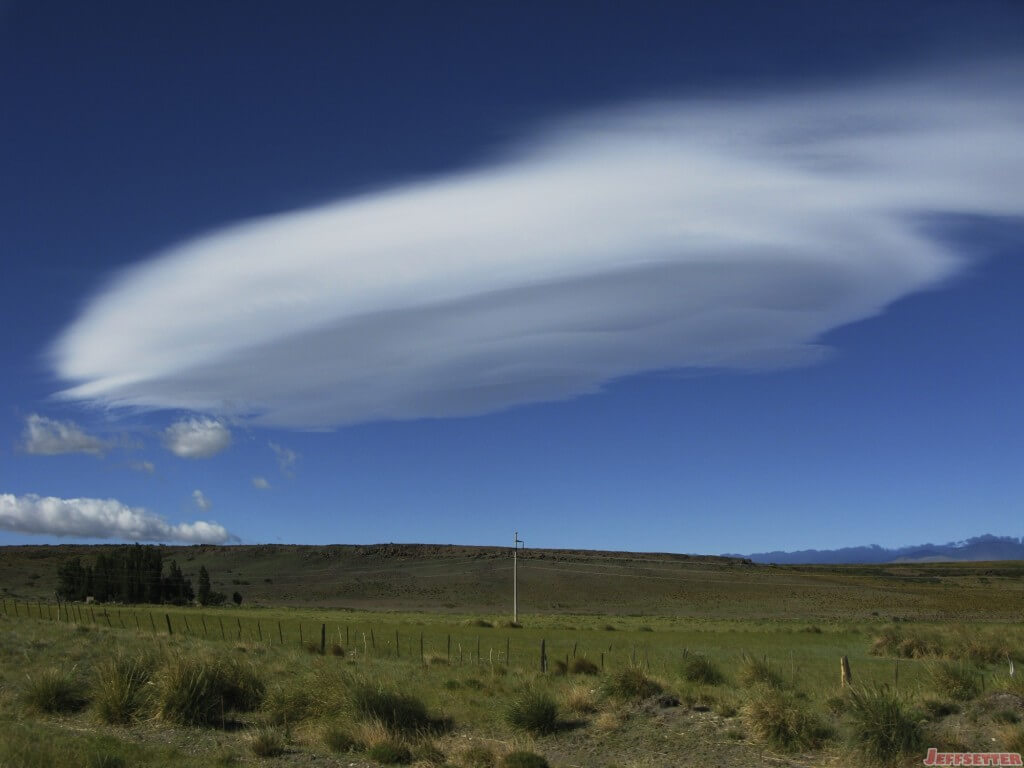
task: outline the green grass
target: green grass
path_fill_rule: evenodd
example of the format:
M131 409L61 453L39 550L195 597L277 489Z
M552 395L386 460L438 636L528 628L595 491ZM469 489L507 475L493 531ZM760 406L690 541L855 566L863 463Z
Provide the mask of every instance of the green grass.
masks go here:
M40 670L26 677L22 694L22 701L28 710L43 714L66 714L76 712L84 708L87 703L85 686L73 670L69 670L59 667L48 667Z
M761 686L751 690L744 708L751 729L756 736L770 746L783 751L793 751L815 749L819 748L834 735L832 731L819 716L811 712L807 705L791 693L766 686Z
M693 654L686 657L683 662L682 676L688 682L706 685L717 686L724 682L725 678L717 664L706 656L701 654Z
M542 756L533 752L518 750L506 754L502 761L502 768L549 768L549 762Z
M126 725L133 721L149 706L154 661L148 656L128 656L120 654L112 659L99 665L94 676L91 695L94 709L102 722L113 725Z
M641 667L630 665L613 674L604 681L602 689L606 695L620 699L631 700L643 699L660 693L663 689L660 683L648 676Z

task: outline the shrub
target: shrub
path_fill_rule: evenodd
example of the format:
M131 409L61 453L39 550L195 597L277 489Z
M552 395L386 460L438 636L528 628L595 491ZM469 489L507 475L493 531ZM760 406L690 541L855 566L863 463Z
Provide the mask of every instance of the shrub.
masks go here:
M569 671L574 674L597 675L600 673L600 667L588 659L581 657L572 660L569 666Z
M493 628L493 622L484 619L478 618L477 619L473 619L465 621L465 625L470 627L487 628Z
M582 685L574 685L563 693L563 704L567 710L576 714L587 714L596 712L598 707L594 691Z
M849 692L849 714L852 725L852 741L857 750L869 760L883 765L895 763L901 756L920 752L923 742L923 736L920 726L899 697L885 686L852 687Z
M952 714L956 714L960 712L960 706L953 702L931 698L927 698L922 701L920 706L923 713L928 720L937 720Z
M603 689L607 695L622 699L641 699L656 695L662 691L662 686L647 676L639 666L629 666L614 674L605 681Z
M568 671L568 664L564 661L560 659L555 659L553 669L552 671L554 675L561 676L565 676Z
M365 720L377 720L392 730L408 733L425 730L434 725L423 702L413 696L385 690L365 683L355 684L350 693L350 700L353 711L358 718Z
M366 751L366 756L378 763L387 765L400 764L409 764L412 760L412 753L400 740L389 738L370 745Z
M756 686L765 686L778 689L783 686L782 678L773 668L768 658L760 658L744 653L741 657L739 671L739 679L742 685L749 687Z
M882 629L880 635L874 638L870 651L873 655L892 656L917 659L941 655L942 647L939 641L918 631L910 632L896 626L887 626Z
M977 671L965 665L948 662L935 662L928 665L927 670L927 675L934 690L943 695L958 701L967 701L976 697L980 692L980 686Z
M333 643L330 650L332 656L339 657L344 657L346 654L344 647L337 643Z
M147 659L118 656L113 659L100 665L97 670L92 689L93 704L100 719L107 724L126 724L132 721L146 704L152 671L152 663Z
M745 708L748 724L756 736L770 745L784 751L794 751L802 749L817 749L833 734L825 724L812 714L792 695L768 686L760 686L751 693Z
M993 721L1000 724L1009 725L1013 725L1019 723L1021 720L1020 716L1016 711L1009 709L995 711L992 716Z
M640 625L642 626L638 627L638 631L645 632L653 632L654 630L653 628L648 625Z
M363 745L346 729L339 726L330 726L323 733L323 741L326 747L334 752L339 753L351 752L363 749Z
M491 749L483 745L472 745L462 752L460 761L464 768L494 768L495 762L495 757Z
M201 660L180 656L171 656L155 676L155 712L161 719L181 725L210 725L222 719L226 706L222 697L220 681L213 666Z
M506 754L502 761L503 768L549 768L549 764L543 756L527 751L517 750Z
M230 656L216 664L214 670L224 703L226 709L242 712L256 711L262 705L266 690L265 685L252 664L242 662Z
M695 654L686 657L683 663L683 678L689 682L707 685L718 685L724 681L724 676L714 662L703 655Z
M249 735L248 740L251 751L259 757L274 757L284 754L286 747L286 740L278 729L264 727L256 730Z
M552 733L557 727L558 706L555 701L546 693L536 689L528 688L519 693L512 701L506 712L506 719L513 727L536 734Z
M290 687L274 687L265 697L264 712L268 720L274 725L285 725L297 723L309 717L313 710L313 699L309 691L304 687L296 686Z
M46 714L57 714L77 712L87 704L84 687L79 679L71 672L56 668L49 668L33 676L27 676L23 694L23 703L29 710Z

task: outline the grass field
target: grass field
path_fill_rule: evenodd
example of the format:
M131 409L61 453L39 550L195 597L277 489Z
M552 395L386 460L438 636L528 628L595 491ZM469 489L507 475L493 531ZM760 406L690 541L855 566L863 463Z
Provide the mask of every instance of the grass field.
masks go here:
M445 554L417 549L323 556L331 550L286 548L182 548L175 556L191 570L205 563L217 579L246 593L244 608L70 605L42 601L56 556L81 553L60 547L3 549L0 570L6 590L0 622L0 766L188 766L302 764L358 766L404 764L461 766L543 765L515 752L539 754L549 765L602 767L919 764L927 746L951 749L1021 749L1024 741L1024 673L1009 677L1009 660L1024 665L1024 628L1020 624L1023 567L1018 563L830 568L771 568L729 561L615 553L536 553L522 565L523 627L507 627L508 574L501 554L464 548ZM349 589L350 601L274 598L277 587L296 591L307 576L311 592ZM840 688L839 659L848 656L854 686ZM333 572L347 573L348 584L317 582ZM412 588L433 571L430 595ZM275 571L285 560L303 565Z

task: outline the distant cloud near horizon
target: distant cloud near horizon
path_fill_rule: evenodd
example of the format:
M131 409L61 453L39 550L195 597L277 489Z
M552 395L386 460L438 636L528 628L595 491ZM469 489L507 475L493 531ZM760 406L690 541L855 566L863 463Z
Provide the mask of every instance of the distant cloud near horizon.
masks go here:
M200 521L189 523L171 524L161 517L138 507L130 507L115 499L70 498L43 497L33 494L18 496L11 494L0 494L0 529L23 533L70 537L156 542L211 543L221 544L237 540L224 527L212 522Z
M114 406L185 410L287 428L325 428L370 421L462 416L594 393L617 377L674 369L756 370L812 363L827 354L819 340L832 329L874 316L907 295L940 285L963 270L963 255L928 228L929 215L996 217L1024 215L1024 104L1016 81L994 69L964 74L934 73L796 92L646 102L553 123L492 162L298 211L244 221L181 243L127 269L90 301L49 350L54 370L67 385L63 398ZM213 455L228 443L171 439L176 455L192 458ZM206 436L229 434L221 424Z
M94 436L88 434L73 421L62 421L35 414L27 416L23 437L22 447L28 453L36 455L53 455L79 453L102 457L110 450L110 444Z
M164 431L164 445L173 453L182 458L196 459L212 457L226 449L231 444L231 432L224 423L215 419L201 418L192 418L174 423Z
M261 476L254 476L251 481L253 487L263 490L271 488L271 484L269 482L265 477Z

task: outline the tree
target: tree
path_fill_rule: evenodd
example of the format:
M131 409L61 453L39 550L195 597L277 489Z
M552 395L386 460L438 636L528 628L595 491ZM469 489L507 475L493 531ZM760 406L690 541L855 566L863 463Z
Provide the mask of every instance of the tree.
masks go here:
M235 591L232 596L232 598L235 604L240 606L243 599L241 593L237 591Z
M201 566L198 578L198 600L200 604L204 606L210 603L211 586L209 574L205 566Z

